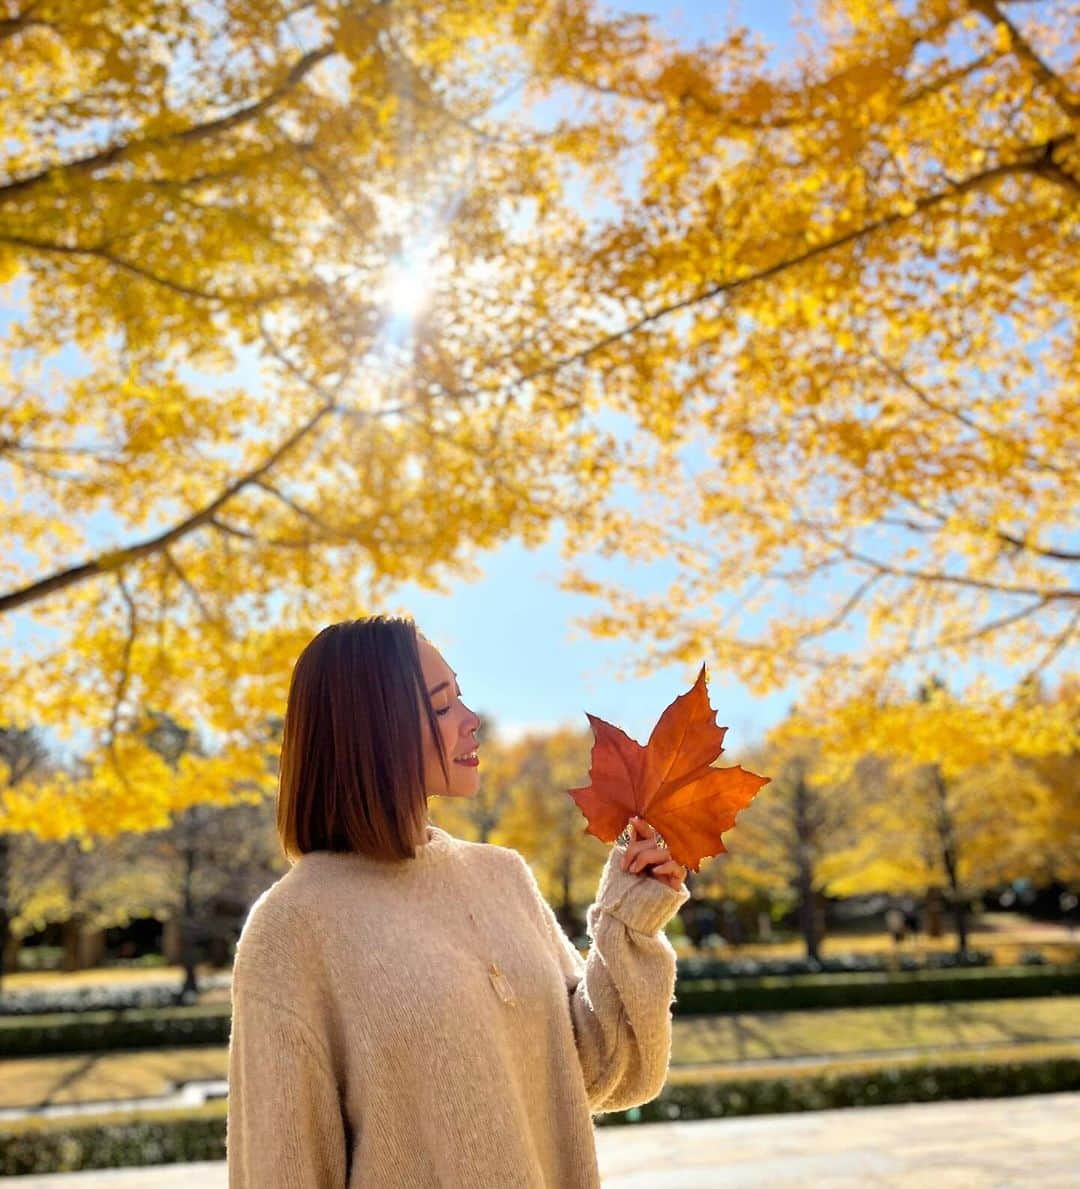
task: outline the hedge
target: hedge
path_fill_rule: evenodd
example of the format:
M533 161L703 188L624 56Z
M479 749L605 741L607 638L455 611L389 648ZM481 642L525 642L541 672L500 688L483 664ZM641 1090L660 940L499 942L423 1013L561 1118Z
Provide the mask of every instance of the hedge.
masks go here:
M672 1011L676 1017L755 1012L965 1001L1080 994L1080 964L1076 966L908 972L885 975L831 975L678 981ZM190 1046L228 1044L231 1006L225 1002L178 1007L110 1012L85 1012L31 1016L0 1017L0 1058Z
M228 1044L231 1010L228 1002L180 1007L132 1010L119 1012L86 1012L0 1018L0 1058L130 1050L149 1048Z
M952 952L933 952L922 955L906 953L847 954L816 959L805 957L741 957L719 958L694 955L681 957L678 961L679 980L739 978L773 976L788 977L817 974L840 974L889 973L897 970L950 969L979 968L994 965L994 955L988 950L970 950L962 956Z
M115 1168L188 1162L225 1160L226 1100L219 1100L204 1106L182 1110L143 1112L117 1112L101 1116L60 1117L0 1123L0 1176L70 1172L85 1169Z
M673 1013L682 1016L874 1006L889 1006L931 1002L949 1002L1080 994L1080 965L1062 966L965 969L852 975L811 975L788 978L774 977L678 981Z
M1075 1053L1042 1060L969 1061L961 1063L929 1062L856 1071L833 1070L792 1073L779 1077L728 1077L693 1083L671 1079L658 1098L644 1106L597 1117L596 1124L689 1120L926 1102L1009 1097L1080 1090L1080 1055Z
M94 984L72 987L59 986L12 990L7 987L0 996L0 1016L142 1009L178 1006L191 1000L181 1001L179 982L119 984ZM229 988L230 976L217 974L200 979L201 992Z
M720 1074L710 1079L679 1079L676 1068L658 1098L643 1106L593 1117L598 1126L767 1114L878 1105L998 1097L1080 1090L1080 1056L1075 1049L1039 1059L994 1061L983 1059L871 1067L861 1070L820 1068L790 1069L782 1075L732 1077ZM227 1101L220 1100L195 1109L31 1120L0 1124L0 1176L68 1172L84 1169L222 1160L225 1156Z

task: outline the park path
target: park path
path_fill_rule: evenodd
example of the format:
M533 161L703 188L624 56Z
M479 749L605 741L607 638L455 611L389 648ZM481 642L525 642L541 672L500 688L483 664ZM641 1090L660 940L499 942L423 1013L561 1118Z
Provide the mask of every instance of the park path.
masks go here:
M603 1189L802 1189L808 1184L821 1189L1080 1189L1080 1092L1006 1099L905 1105L735 1119L598 1127L596 1131ZM0 1185L16 1189L227 1189L225 1164L209 1163L37 1177L0 1178Z

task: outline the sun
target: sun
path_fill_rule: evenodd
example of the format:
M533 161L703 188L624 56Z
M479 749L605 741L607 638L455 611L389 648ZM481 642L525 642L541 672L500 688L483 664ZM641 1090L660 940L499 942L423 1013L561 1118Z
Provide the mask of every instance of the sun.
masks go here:
M397 318L412 319L425 303L431 279L430 269L420 257L411 257L396 262L388 271L385 288L385 298L390 314Z

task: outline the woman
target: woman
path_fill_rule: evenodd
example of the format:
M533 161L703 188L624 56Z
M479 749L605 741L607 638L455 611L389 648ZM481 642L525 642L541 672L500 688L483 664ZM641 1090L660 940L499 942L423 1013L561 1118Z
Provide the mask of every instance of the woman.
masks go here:
M586 962L564 933L523 858L513 849L461 840L427 822L429 796L473 797L478 788L477 715L463 703L455 673L409 619L378 616L332 625L307 644L292 673L281 749L277 827L291 869L254 902L239 940L233 973L227 1147L230 1189L435 1189L591 1189L600 1185L591 1115L628 1108L655 1098L667 1077L676 954L661 929L688 898L684 868L673 862L644 822L635 819L635 838L612 848L587 917L591 948Z

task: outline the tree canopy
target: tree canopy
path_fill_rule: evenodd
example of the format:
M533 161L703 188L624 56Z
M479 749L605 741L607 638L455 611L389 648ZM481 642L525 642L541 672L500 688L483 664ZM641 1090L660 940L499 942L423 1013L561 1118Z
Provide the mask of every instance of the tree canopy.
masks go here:
M92 7L28 0L0 21L5 146L0 172L0 275L12 314L0 348L0 487L6 510L0 569L0 694L9 724L89 733L80 788L7 797L7 826L104 831L165 825L168 813L266 778L267 723L281 710L290 663L318 623L364 612L408 579L444 590L454 574L473 574L475 551L514 537L534 544L565 522L569 586L603 599L591 629L645 642L644 668L672 658L731 672L758 692L806 679L817 705L877 703L902 666L995 662L1031 679L1066 656L1080 621L1075 470L1080 163L1077 29L1059 7L982 0L917 0L905 5L822 0L801 53L777 67L745 29L693 48L673 42L644 16L606 17L585 2L343 2L112 0ZM163 713L212 735L212 753L169 775L139 740L147 713ZM582 559L594 551L675 564L677 578L656 597L603 582Z
M10 630L0 660L0 692L11 724L82 730L93 740L80 781L92 794L94 831L165 824L167 808L231 794L231 775L251 779L264 769L265 721L281 709L291 660L319 623L364 612L406 578L441 590L477 551L513 535L532 544L605 483L610 437L540 382L553 345L537 327L573 322L557 280L536 268L537 250L566 229L563 127L534 128L506 93L539 84L536 64L574 16L533 3L228 3L204 7L164 0L116 0L85 7L40 0L13 11L0 25L5 153L0 170L0 279L6 282L11 324L0 346L0 488L5 503L0 608ZM215 755L163 785L161 763L138 740L146 713L162 712L213 734ZM7 825L65 830L80 816L70 787L44 811L41 791L7 800ZM419 299L401 308L402 287Z
M584 236L575 255L593 293L609 302L614 330L591 358L611 390L646 408L668 446L645 440L638 460L619 474L638 500L605 500L592 516L588 545L675 568L668 587L645 595L605 579L577 539L571 587L598 597L593 631L647 644L641 667L705 656L761 693L803 680L820 706L875 697L901 673L1002 665L1022 682L1067 658L1080 622L1075 451L1079 424L1080 28L1065 7L975 0L922 0L904 5L822 0L808 39L794 60L772 67L751 38L632 60L577 57L572 70L605 106L637 115L642 171L613 201L618 213Z

